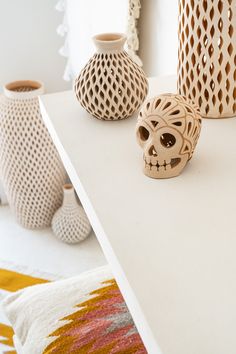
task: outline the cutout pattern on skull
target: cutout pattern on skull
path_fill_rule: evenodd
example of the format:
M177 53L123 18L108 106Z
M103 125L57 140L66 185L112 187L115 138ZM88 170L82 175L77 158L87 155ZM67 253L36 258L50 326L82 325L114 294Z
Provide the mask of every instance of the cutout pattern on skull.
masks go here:
M201 127L201 119L199 107L191 101L183 96L171 94L166 94L155 97L145 103L139 115L136 129L137 141L143 150L144 168L144 174L152 178L168 178L178 176L182 171L192 156L200 135Z

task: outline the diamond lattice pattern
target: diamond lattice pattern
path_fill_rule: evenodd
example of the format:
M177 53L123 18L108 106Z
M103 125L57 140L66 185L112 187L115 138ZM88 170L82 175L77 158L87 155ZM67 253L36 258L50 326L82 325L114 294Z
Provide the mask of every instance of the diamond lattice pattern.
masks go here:
M96 53L82 71L75 83L75 92L78 99L81 104L87 111L98 119L107 120L116 120L128 118L140 107L147 94L148 86L146 78L142 69L131 60L125 51L117 53Z
M14 211L18 220L24 227L31 228L40 228L49 226L56 210L60 207L62 200L62 186L65 182L66 174L62 163L41 116L38 99L37 97L30 99L19 100L11 99L1 96L0 99L0 175L3 182L10 206Z
M213 118L217 118L230 117L236 115L236 0L179 0L179 9L180 13L179 22L179 57L178 80L178 89L180 94L187 96L199 104L202 116Z

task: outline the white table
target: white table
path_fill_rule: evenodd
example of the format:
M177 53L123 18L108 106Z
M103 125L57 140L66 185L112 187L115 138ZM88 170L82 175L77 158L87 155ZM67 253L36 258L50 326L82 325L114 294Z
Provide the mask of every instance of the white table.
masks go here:
M180 354L235 354L236 350L236 119L204 120L202 134L195 155L181 176L166 180L154 180L142 175L142 153L136 142L134 130L136 122L135 117L120 122L103 122L90 117L80 106L71 91L43 96L41 102L44 120L92 224L97 237L109 262L149 353ZM150 80L150 96L165 92L175 92L176 80L170 77Z

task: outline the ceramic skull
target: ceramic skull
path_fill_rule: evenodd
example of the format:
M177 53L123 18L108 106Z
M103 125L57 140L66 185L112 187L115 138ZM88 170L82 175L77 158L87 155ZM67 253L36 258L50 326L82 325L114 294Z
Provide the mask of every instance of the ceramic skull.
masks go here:
M154 178L167 178L174 177L180 174L189 160L191 159L199 137L201 129L201 118L198 106L183 96L171 94L165 94L151 99L145 103L139 115L136 130L137 141L143 150L144 168L145 175Z

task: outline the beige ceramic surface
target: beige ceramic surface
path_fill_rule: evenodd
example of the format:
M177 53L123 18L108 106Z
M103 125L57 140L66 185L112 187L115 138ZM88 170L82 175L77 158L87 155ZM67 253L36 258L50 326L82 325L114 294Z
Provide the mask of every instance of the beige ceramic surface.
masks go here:
M91 231L91 227L88 219L82 207L78 203L75 196L75 192L73 187L70 183L63 186L64 196L63 205L58 210L55 214L52 221L52 228L55 235L62 241L68 243L77 243L83 241L89 235Z
M97 53L93 56L77 78L74 87L77 98L83 107L96 118L104 120L118 120L130 117L142 104L147 94L148 88L147 80L143 71L129 56L124 50L123 47L126 40L126 36L122 34L112 33L98 35L94 37L94 41L97 48Z
M189 100L182 96L171 94L167 94L158 96L147 101L144 105L139 115L136 130L137 140L143 151L143 156L144 164L143 171L148 177L157 178L168 178L177 176L181 173L187 162L191 159L199 137L201 129L201 118L198 107Z
M187 96L196 102L200 107L202 116L210 118L223 118L235 116L236 112L236 0L179 0L180 17L179 20L179 58L178 85L179 93Z
M0 169L1 179L10 205L21 225L28 228L42 228L50 225L53 216L55 212L61 204L62 198L62 192L61 188L64 183L66 176L65 171L59 156L44 124L41 116L38 99L38 96L44 92L42 83L31 81L19 81L8 84L4 89L5 95L0 97Z

